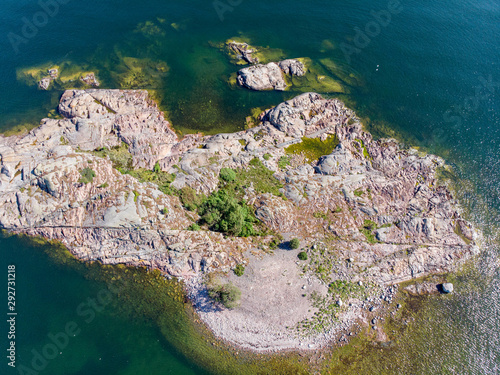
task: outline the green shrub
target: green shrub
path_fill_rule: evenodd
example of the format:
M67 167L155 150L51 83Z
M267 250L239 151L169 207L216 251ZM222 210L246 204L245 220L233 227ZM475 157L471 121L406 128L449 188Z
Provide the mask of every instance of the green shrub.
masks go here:
M241 291L236 286L231 283L221 285L217 283L207 286L209 296L216 301L221 303L227 308L231 309L237 307L239 304L241 296Z
M160 210L160 213L164 215L167 215L169 211L168 208L164 208Z
M266 160L266 161L270 159L271 158L271 154L266 153L266 154L263 155L264 160Z
M222 168L219 175L219 178L224 181L228 182L232 182L236 180L236 173L233 169L229 168Z
M280 234L276 234L272 239L269 244L269 248L273 250L277 248L281 243L283 240L283 236Z
M194 223L190 225L187 229L187 230L192 231L198 231L202 228L196 223Z
M256 220L253 215L253 211L243 200L239 200L230 192L226 190L220 190L213 193L207 198L199 209L199 213L201 217L201 222L209 225L211 230L222 232L237 236L247 237L256 234L253 224Z
M81 183L88 184L86 183L91 183L96 175L94 171L91 168L87 167L80 171L81 177L79 181Z
M137 202L139 195L140 195L139 192L138 192L134 190L133 192L134 196L134 202Z
M242 276L244 274L245 268L242 264L238 264L234 269L233 271L236 276Z
M299 259L304 261L308 259L307 253L303 251L299 253L298 256Z
M291 249L295 249L299 248L300 244L300 242L298 238L293 238L290 242L289 244Z

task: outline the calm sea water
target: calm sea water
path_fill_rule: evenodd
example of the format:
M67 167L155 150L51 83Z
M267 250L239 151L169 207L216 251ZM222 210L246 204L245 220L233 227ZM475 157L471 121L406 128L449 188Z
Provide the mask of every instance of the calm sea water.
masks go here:
M309 57L314 60L331 59L338 67L337 75L356 77L356 84L346 85L347 94L341 96L363 116L368 127L377 135L396 135L405 141L439 154L455 165L461 178L460 197L470 219L475 221L486 233L483 257L477 261L476 270L457 280L457 293L446 299L432 299L422 311L420 324L391 349L400 360L397 365L372 363L372 373L418 373L495 374L500 366L499 276L497 270L500 181L500 99L500 4L497 0L401 1L395 13L374 25L375 15L394 7L391 2L379 0L325 1L282 1L244 0L233 6L224 0L216 4L229 6L221 17L211 1L188 0L184 1L69 0L45 19L36 0L5 0L0 11L0 130L4 131L21 124L35 124L56 106L60 91L41 92L18 81L15 72L28 67L69 62L97 71L104 87L118 87L123 77L124 58L165 62L169 72L154 80L142 79L146 88L156 90L162 106L175 127L185 132L200 130L207 132L229 131L243 128L245 118L253 107L269 107L298 94L292 91L283 93L257 93L229 87L227 80L236 69L212 44L240 35L249 38L254 45L282 49L285 57ZM110 307L89 324L63 354L51 362L44 374L187 374L201 372L170 346L168 336L160 334L153 323L123 316ZM49 332L57 330L74 317L76 306L102 288L98 283L57 265L41 251L19 239L0 240L0 262L3 270L7 264L16 264L18 276L18 301L23 314L19 316L17 341L19 361L31 358L31 350L43 346ZM43 26L23 34L24 17ZM24 39L13 47L13 33ZM358 30L370 35L361 41ZM7 367L4 359L1 373Z

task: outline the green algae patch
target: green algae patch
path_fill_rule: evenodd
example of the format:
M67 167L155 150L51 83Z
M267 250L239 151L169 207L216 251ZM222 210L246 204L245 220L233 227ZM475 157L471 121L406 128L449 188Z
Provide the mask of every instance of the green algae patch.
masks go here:
M340 66L332 59L325 58L319 60L319 62L323 68L324 68L330 73L337 77L341 80L346 84L352 87L360 87L365 85L365 84L361 77L357 75L353 72Z
M252 55L253 58L257 58L259 63L266 64L266 63L279 61L285 58L285 54L283 50L277 48L273 48L269 46L264 47L260 46L256 47L252 45L251 39L243 35L227 39L224 43L211 43L212 46L216 47L225 53L229 58L231 63L237 65L248 65L248 63L239 56L230 46L231 43L246 44L248 45L247 50L253 50Z
M303 137L302 142L294 144L284 149L287 154L303 154L308 162L312 162L319 159L322 156L331 154L336 147L340 143L336 135L330 135L323 141L319 138L311 138Z
M156 20L149 20L138 24L134 32L142 35L149 38L153 38L162 37L166 35L166 31L163 27L164 19L162 23L159 18Z
M95 75L97 80L97 78L99 71L94 67L87 64L80 64L70 61L65 61L55 64L51 62L44 63L36 66L21 68L16 69L16 77L18 81L29 86L36 86L41 79L50 77L51 81L48 90L62 90L72 88L85 88L92 87L92 85L85 83L81 78L91 74Z
M120 64L116 65L110 73L113 80L119 84L120 88L125 89L133 89L156 88L169 71L168 65L162 61L156 61L146 58L142 59L131 57L123 56L119 53L117 54L120 59Z

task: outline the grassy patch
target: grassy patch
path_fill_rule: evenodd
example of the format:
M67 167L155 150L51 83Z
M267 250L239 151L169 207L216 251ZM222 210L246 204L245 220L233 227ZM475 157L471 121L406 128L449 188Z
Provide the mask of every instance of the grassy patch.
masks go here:
M209 296L214 300L223 304L226 308L231 309L239 306L241 295L241 291L236 286L231 283L222 284L218 281L211 281L213 282L207 283L207 287Z
M91 183L96 175L94 171L91 168L87 167L80 171L81 177L79 180L80 183L85 183L83 184Z
M363 140L359 139L355 139L356 142L360 145L361 149L358 149L363 155L366 159L372 160L372 159L365 145L364 144Z
M281 169L285 169L289 164L290 166L290 158L287 156L281 156L278 162L278 168Z
M319 138L309 138L303 137L302 142L294 144L284 149L287 154L303 154L308 162L312 162L318 159L322 156L331 154L334 149L336 148L339 143L339 141L336 135L329 135L325 141L323 141Z
M283 196L281 192L279 191L283 186L279 180L274 177L274 172L265 167L258 158L253 158L248 167L249 168L235 170L236 177L234 181L227 185L227 189L239 190L242 195L244 189L251 186L259 193L270 193L277 196Z
M379 243L381 242L376 239L376 236L372 232L379 228L378 227L376 223L370 220L366 219L364 222L363 226L360 230L365 236L367 240L368 243L373 244Z
M357 189L352 193L357 197L361 197L364 193L364 192L361 188L359 188Z
M197 193L192 187L186 186L178 191L179 198L182 204L187 210L192 211L196 211L203 203L205 199L205 196L201 194L197 194Z
M175 175L162 171L158 163L155 164L153 170L149 170L141 168L133 169L132 162L132 156L128 150L128 145L122 142L122 145L109 149L107 148L102 148L92 152L94 155L105 158L109 157L113 165L113 167L123 174L128 174L139 180L141 182L151 182L157 185L159 190L166 194L171 195L175 193L175 190L169 187L171 183L175 179Z

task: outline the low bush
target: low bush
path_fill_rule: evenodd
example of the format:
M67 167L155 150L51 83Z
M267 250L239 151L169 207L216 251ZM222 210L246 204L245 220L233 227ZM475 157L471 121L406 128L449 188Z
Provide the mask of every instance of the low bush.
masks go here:
M237 307L239 304L241 296L241 291L236 286L231 283L223 284L218 283L214 283L207 286L209 296L214 300L223 304L226 308L231 309Z
M308 259L307 253L303 251L299 253L298 256L299 259L304 261Z
M234 269L233 271L236 276L242 276L244 274L245 268L242 264L238 264Z
M300 244L300 242L298 238L293 238L289 243L291 249L295 249L299 248Z
M192 231L197 231L201 230L201 227L196 223L194 223L190 225L187 229L187 230Z
M252 209L248 206L244 200L239 200L232 194L225 190L218 190L210 195L204 202L199 209L199 213L201 217L201 222L209 225L211 230L227 233L236 236L248 237L257 234L252 224L257 221L254 217Z
M233 169L227 168L222 168L219 175L220 179L226 182L232 182L236 180L236 173Z

